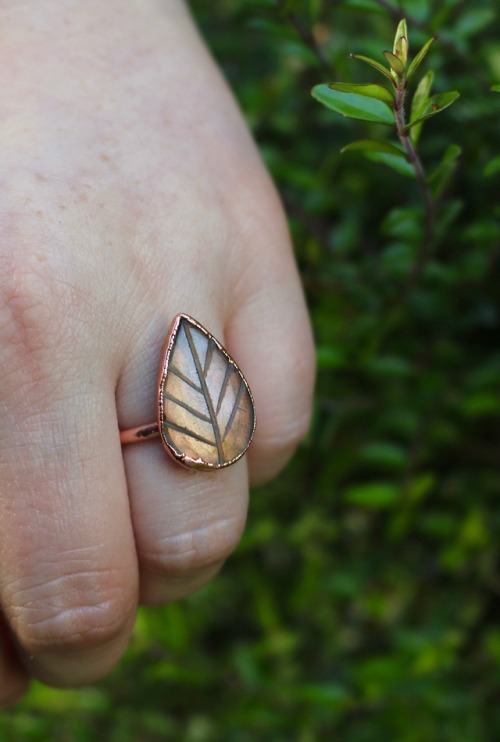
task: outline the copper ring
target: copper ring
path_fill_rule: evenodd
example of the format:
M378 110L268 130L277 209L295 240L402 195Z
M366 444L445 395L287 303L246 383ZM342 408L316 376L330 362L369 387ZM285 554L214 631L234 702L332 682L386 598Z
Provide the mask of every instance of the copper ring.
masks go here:
M250 389L239 367L219 342L202 325L187 314L178 314L173 320L163 347L157 385L157 421L120 432L120 440L123 445L160 437L166 452L183 466L206 471L219 469L233 464L243 456L251 442L256 424L253 399Z

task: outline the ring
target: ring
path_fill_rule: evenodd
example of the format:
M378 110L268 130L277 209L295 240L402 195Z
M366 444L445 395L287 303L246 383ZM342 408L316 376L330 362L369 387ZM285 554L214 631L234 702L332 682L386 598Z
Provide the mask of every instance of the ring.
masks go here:
M198 322L188 315L180 313L174 318L163 347L157 385L157 422L120 431L121 445L150 440L159 436L165 449L172 458L185 467L206 471L219 469L233 464L244 455L252 440L256 422L253 398L249 387L239 367L219 342Z

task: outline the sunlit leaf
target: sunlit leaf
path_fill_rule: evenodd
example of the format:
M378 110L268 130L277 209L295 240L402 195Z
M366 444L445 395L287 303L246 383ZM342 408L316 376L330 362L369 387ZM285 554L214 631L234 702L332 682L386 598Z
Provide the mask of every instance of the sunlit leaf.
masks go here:
M344 493L344 500L349 504L370 509L384 509L392 506L397 501L400 491L398 485L392 482L375 482L377 481L355 485L349 488Z
M371 58L367 57L363 55L355 54L351 54L350 57L362 61L374 68L388 79L389 79L393 85L394 81L390 71L384 65L377 61Z
M409 131L412 127L425 120L441 112L453 104L458 98L460 94L456 90L439 94L430 97L425 111L420 117L415 120L410 121L408 125L405 127L405 131Z
M405 19L401 19L398 25L394 41L393 50L393 54L400 59L404 66L406 66L408 55L408 37L407 24Z
M435 37L433 37L427 41L414 58L410 64L408 68L406 76L406 80L409 81L413 76L416 71L424 59L427 55L429 51L431 46L435 40Z
M394 126L394 118L386 104L378 100L355 94L349 93L343 93L333 90L326 84L322 84L314 87L311 94L317 100L328 108L345 117L383 124L389 126Z
M495 84L491 86L490 89L493 92L500 92L500 84Z
M392 92L383 86L376 84L355 84L339 82L328 83L328 87L334 90L341 92L350 93L380 100L390 106L392 110L394 103L394 96Z

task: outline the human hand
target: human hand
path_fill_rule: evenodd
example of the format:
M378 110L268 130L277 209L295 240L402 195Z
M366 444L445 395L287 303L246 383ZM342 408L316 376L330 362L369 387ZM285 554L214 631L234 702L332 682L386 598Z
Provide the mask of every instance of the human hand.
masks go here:
M0 606L0 705L13 702L24 692L29 675L58 686L86 684L104 675L124 652L132 630L137 602L157 604L180 599L211 579L238 541L245 522L248 482L262 483L280 471L308 426L314 371L310 331L280 204L228 90L203 47L180 0L41 0L37 3L18 3L0 2L2 115L0 119L0 277ZM159 442L121 449L118 431L155 418L155 382L163 339L173 316L180 311L193 315L221 340L241 367L254 393L258 423L249 454L230 468L213 473L189 472L168 460Z

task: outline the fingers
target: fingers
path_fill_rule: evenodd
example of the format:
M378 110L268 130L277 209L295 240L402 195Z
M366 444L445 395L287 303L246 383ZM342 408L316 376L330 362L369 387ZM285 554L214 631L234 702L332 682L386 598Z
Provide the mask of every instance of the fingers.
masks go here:
M286 231L278 204L274 201L272 228L266 224L262 232L272 239L272 255L261 254L260 260L241 264L232 276L230 265L206 282L208 287L219 284L230 286L229 295L219 305L201 284L194 296L186 296L176 308L158 309L157 316L163 313L169 319L145 332L122 377L117 392L118 415L127 428L156 418L155 384L164 336L173 315L180 310L190 313L221 339L240 365L253 390L257 411L257 432L249 454L235 465L215 473L189 472L170 461L159 441L123 448L141 575L141 600L150 604L171 601L188 594L212 577L240 540L246 516L248 484L247 464L251 467L253 482L262 482L274 475L285 463L306 431L309 421L314 374L314 359L310 329ZM151 347L157 347L156 358L151 355ZM257 240L256 251L262 249Z
M19 282L0 314L10 319L1 326L10 337L4 336L2 372L0 446L0 597L2 610L13 632L27 667L34 675L54 685L73 685L93 681L112 667L125 648L131 630L137 598L137 568L120 447L117 438L113 380L100 369L99 354L74 327L69 329L63 313L46 313L40 308L51 306L53 298L39 296L39 283L23 294Z
M131 446L124 452L131 496L131 508L141 569L141 601L152 604L173 601L189 594L204 584L215 574L238 543L244 526L247 506L247 477L245 464L241 462L227 469L208 473L187 471L169 459L158 441L147 446Z
M175 291L155 294L161 298L150 310L152 319L146 320L117 387L117 408L122 427L131 427L156 419L155 389L161 348L172 317L181 310L194 316L225 344L250 383L256 401L257 431L248 455L228 469L210 473L189 472L168 459L159 441L123 448L141 576L141 600L149 604L179 599L205 583L218 569L238 543L246 518L249 465L253 483L266 481L281 469L308 428L314 379L314 357L310 328L280 205L258 161L253 160L247 171L249 197L243 200L245 215L234 214L236 229L218 232L218 243L203 245L203 253L198 249L195 263L178 263ZM248 173L253 168L257 173L253 184ZM187 237L187 244L196 245L200 240ZM225 261L217 259L221 251ZM228 242L219 240L222 233Z
M239 541L245 522L248 492L248 476L244 459L228 469L213 472L197 472L187 470L171 460L158 440L143 444L124 447L123 452L129 488L131 510L140 565L141 601L147 603L161 603L178 599L192 592L208 581L217 571ZM153 334L145 333L140 342L140 350L128 365L117 389L117 404L120 417L128 427L156 416L156 379L164 337L170 323L171 315L168 321L157 323ZM213 331L221 333L221 323L209 302L202 301L203 291L201 287L196 304L186 297L181 307L194 315L202 315ZM155 357L147 350L156 347Z

